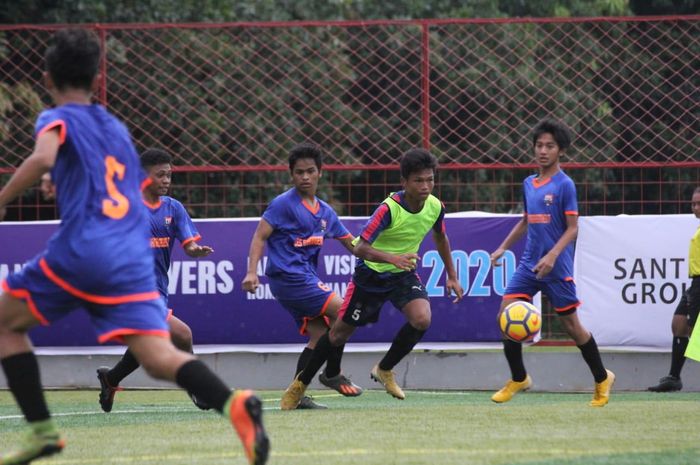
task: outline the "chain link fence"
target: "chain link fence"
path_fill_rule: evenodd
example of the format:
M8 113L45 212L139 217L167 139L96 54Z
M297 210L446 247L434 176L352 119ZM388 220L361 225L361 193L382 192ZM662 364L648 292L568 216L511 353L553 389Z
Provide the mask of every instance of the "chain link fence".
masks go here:
M451 210L516 211L521 179L532 171L529 131L545 115L564 120L577 135L564 166L580 185L582 211L588 214L687 212L687 201L694 186L700 184L700 72L700 15L687 17L490 20L447 20L161 25L88 25L99 35L106 51L100 88L95 98L127 123L139 149L155 146L167 149L175 157L177 194L200 217L259 215L269 200L288 184L286 158L289 148L300 141L314 141L326 149L326 174L322 194L345 215L366 215L385 194L397 187L396 163L401 153L414 146L429 147L442 163L438 190ZM0 26L0 171L7 176L32 149L34 117L51 102L42 85L43 53L55 26ZM33 219L43 207L37 193L29 193L9 213L20 219Z
M577 136L563 164L578 185L581 215L688 213L691 191L700 184L700 16L646 18L388 21L164 25L87 25L100 36L105 53L100 88L95 98L126 122L139 149L162 147L175 157L174 195L184 202L194 217L259 216L269 201L289 185L286 159L289 148L302 141L314 141L326 150L325 169L320 195L344 215L367 215L400 182L396 164L401 153L414 146L429 147L441 162L436 191L450 211L479 210L497 212L518 212L522 179L533 171L529 131L544 116L565 120ZM50 101L42 84L43 54L55 26L0 26L0 182L4 182L32 149L34 118ZM7 220L55 219L55 205L32 190L9 208ZM546 338L562 336L551 311L545 311Z

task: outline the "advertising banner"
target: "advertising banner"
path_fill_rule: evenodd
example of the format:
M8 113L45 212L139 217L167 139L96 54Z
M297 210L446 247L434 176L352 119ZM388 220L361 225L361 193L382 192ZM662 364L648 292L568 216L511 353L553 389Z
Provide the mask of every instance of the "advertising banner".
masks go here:
M202 237L200 244L212 246L215 252L207 258L190 259L175 244L170 274L170 306L176 315L191 326L196 344L268 344L305 342L288 313L277 303L270 291L264 272L265 257L258 269L262 284L254 295L242 291L240 284L246 272L249 243L259 220L255 219L194 221ZM495 317L508 279L516 268L516 259L522 252L523 240L504 256L504 265L492 272L489 260L489 253L496 248L518 220L519 216L495 216L461 217L450 216L446 220L454 261L465 296L459 304L452 304L452 297L445 296L445 277L444 266L429 235L422 244L417 270L431 298L432 324L423 342L492 342L501 340ZM0 223L0 240L5 246L0 254L0 278L19 269L23 263L41 251L57 223ZM96 338L85 312L78 311L48 327L35 328L30 334L36 346L77 346L96 345ZM355 258L336 241L328 239L323 246L318 268L319 278L343 297L354 268ZM357 331L351 339L355 342L390 342L398 329L406 321L400 313L388 302L382 310L379 322ZM343 222L352 234L358 234L367 218L344 218Z
M692 215L666 215L660 216L640 215L636 216L598 217L584 217L580 218L575 263L575 279L582 304L579 310L581 321L594 335L599 345L618 345L671 347L671 319L681 295L690 283L687 262L690 239L699 226L698 220Z

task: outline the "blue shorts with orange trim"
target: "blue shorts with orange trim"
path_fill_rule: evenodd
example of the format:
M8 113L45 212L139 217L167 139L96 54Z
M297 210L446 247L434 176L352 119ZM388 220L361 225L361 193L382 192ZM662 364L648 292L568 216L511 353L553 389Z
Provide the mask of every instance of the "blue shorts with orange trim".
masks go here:
M520 298L528 300L532 300L533 296L540 291L548 297L556 312L563 315L575 312L577 307L581 304L577 296L576 286L572 278L560 279L538 279L532 270L520 263L509 281L503 299L516 298Z
M165 318L168 312L163 299L157 292L107 297L93 292L88 294L74 287L66 288L50 278L41 266L41 257L37 257L25 265L21 271L10 275L2 283L3 290L14 297L25 301L32 313L42 325L47 325L82 307L87 311L101 343L111 340L121 341L124 335L147 334L169 337L169 328ZM110 284L106 282L105 289Z
M323 317L327 326L329 322L325 315L329 303L336 294L329 286L323 283L317 276L309 275L302 278L284 279L269 278L269 285L272 293L278 301L291 315L299 329L300 334L305 335L308 322L316 318Z

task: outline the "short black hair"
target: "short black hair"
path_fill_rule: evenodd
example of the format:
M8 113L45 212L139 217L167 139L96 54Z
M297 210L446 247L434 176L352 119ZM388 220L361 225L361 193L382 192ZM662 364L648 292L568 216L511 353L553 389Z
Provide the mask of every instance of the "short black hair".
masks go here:
M165 164L172 164L172 156L165 151L161 149L155 148L149 148L143 152L140 158L141 164L144 169L146 169L156 165Z
M700 193L700 185L698 188L697 186L693 192L693 194L697 194Z
M98 71L101 55L100 44L95 34L87 30L81 29L62 29L54 34L45 54L46 69L57 89L61 90L68 88L91 90L93 81Z
M559 147L560 150L565 150L571 145L572 137L571 131L561 122L551 119L544 119L537 124L533 130L532 138L534 147L539 137L544 134L547 133L551 134Z
M289 153L288 158L289 167L290 171L293 171L295 165L298 160L307 158L309 159L313 159L316 166L319 171L321 170L322 164L323 153L320 147L312 143L301 143L294 146Z
M434 173L437 168L438 164L436 157L427 150L420 148L413 148L403 154L400 160L400 172L402 178L407 179L413 173L428 169L432 169Z

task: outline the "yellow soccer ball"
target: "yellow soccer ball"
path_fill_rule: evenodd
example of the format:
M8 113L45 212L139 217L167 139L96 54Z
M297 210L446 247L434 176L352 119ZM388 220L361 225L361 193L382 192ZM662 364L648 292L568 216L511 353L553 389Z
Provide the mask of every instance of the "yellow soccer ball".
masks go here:
M537 307L530 303L525 301L518 301L508 305L501 314L499 320L499 326L504 336L513 341L518 342L528 342L533 340L541 329L542 320L540 311Z

